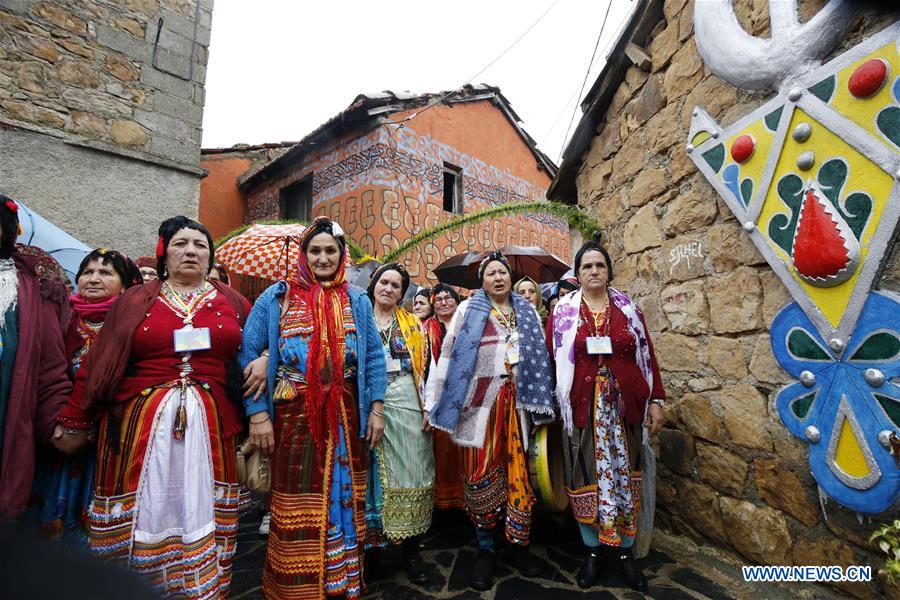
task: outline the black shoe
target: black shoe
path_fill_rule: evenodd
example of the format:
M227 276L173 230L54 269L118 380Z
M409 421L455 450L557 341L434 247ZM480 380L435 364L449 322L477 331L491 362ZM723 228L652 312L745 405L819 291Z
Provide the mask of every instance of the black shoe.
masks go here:
M529 547L515 544L509 549L512 555L512 561L519 572L522 576L530 578L537 576L540 572L540 566L530 551Z
M419 551L418 540L414 539L403 542L403 560L404 566L409 582L420 585L428 583L429 578Z
M630 548L628 549L622 549L619 553L619 557L620 572L623 579L630 588L640 592L646 592L648 588L647 580L635 562L633 554Z
M479 591L488 591L493 585L493 576L495 560L495 553L489 550L479 549L478 553L475 560L470 578L470 587Z
M602 565L602 557L599 548L590 548L577 574L576 582L579 587L585 589L592 587L598 581Z

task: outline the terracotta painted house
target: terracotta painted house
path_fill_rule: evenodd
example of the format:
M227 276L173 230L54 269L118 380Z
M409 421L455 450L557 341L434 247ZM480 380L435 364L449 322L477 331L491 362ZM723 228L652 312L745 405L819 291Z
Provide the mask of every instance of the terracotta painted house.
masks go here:
M422 230L445 222L456 215L517 200L543 200L557 169L553 162L537 148L534 140L522 129L519 118L498 88L472 84L454 93L417 95L388 92L358 96L351 105L280 155L240 176L235 184L244 203L242 218L245 223L279 218L304 221L325 214L339 222L348 234L370 254L379 257ZM403 259L414 281L435 281L430 270L449 256L469 250L481 250L510 244L540 245L565 260L572 258L567 221L541 213L493 220L451 232L410 252ZM202 195L200 213L227 195L228 228L235 222L236 196L218 184ZM238 163L224 162L205 159L203 166L210 171L210 178L219 178L219 169L231 169Z

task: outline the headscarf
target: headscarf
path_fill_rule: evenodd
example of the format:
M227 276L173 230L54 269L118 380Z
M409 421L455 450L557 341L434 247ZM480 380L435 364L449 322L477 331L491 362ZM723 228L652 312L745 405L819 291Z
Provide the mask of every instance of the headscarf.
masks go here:
M396 262L389 262L377 268L370 278L367 288L367 294L374 305L374 294L375 288L382 275L388 271L392 270L398 272L401 276L402 281L400 298L401 302L410 285L410 277L408 271L400 264Z
M311 316L312 334L309 341L306 378L306 400L311 432L317 447L323 447L326 427L332 435L336 435L338 430L340 401L344 390L344 355L345 341L342 314L344 306L349 306L348 285L346 281L346 273L349 259L343 232L338 224L325 217L319 217L301 233L301 250L296 269L289 279L289 311L303 303L310 309L305 313ZM323 282L317 280L306 256L306 249L313 237L323 232L333 236L338 242L341 252L338 267L333 278Z
M478 279L481 283L487 266L490 262L498 261L504 265L509 273L512 274L512 270L509 261L500 250L495 250L486 256L481 262L478 269Z
M18 214L19 205L13 200L5 195L0 194L0 258L9 258L16 248L16 239L23 232L19 221Z
M535 307L541 317L547 315L544 310L543 299L541 293L541 289L539 284L528 276L526 276L514 283L513 289L516 293L520 293L519 290L520 285L526 282L529 282L533 284L535 288L537 300Z

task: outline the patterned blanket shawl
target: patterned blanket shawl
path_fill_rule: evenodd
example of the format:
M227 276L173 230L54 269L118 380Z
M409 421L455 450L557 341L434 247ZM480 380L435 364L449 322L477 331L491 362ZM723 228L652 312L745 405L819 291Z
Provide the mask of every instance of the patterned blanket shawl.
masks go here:
M487 421L492 407L507 374L505 364L506 345L499 337L498 328L490 317L492 305L485 292L480 289L459 308L449 326L436 372L436 400L428 419L434 427L450 432L455 442L463 446L481 447L484 442ZM539 318L533 306L520 295L513 293L509 298L516 317L516 329L518 333L520 360L515 370L516 406L531 414L535 425L552 421L555 413L551 384L551 369Z
M553 345L556 364L556 396L559 404L561 418L569 435L573 430L570 396L574 375L575 361L574 346L578 323L582 294L580 289L562 298L554 309L553 322ZM639 367L652 393L654 381L647 334L641 321L638 308L626 294L610 286L609 291L610 301L624 314L629 331L636 341L635 348L635 362Z

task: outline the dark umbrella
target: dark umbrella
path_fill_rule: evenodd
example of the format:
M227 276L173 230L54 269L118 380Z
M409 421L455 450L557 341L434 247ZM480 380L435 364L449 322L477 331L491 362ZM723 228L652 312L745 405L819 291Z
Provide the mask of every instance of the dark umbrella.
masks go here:
M477 281L477 267L484 253L482 252L469 251L450 257L435 267L433 272L440 282L450 285L462 287L469 289L480 287L480 285ZM474 264L474 276L469 276L469 270Z
M500 249L510 262L513 282L527 276L539 283L557 281L570 267L559 258L538 246L506 246ZM480 287L478 279L478 267L481 261L489 252L476 253L469 250L469 252L451 257L436 267L433 271L440 281L453 285L473 289Z

